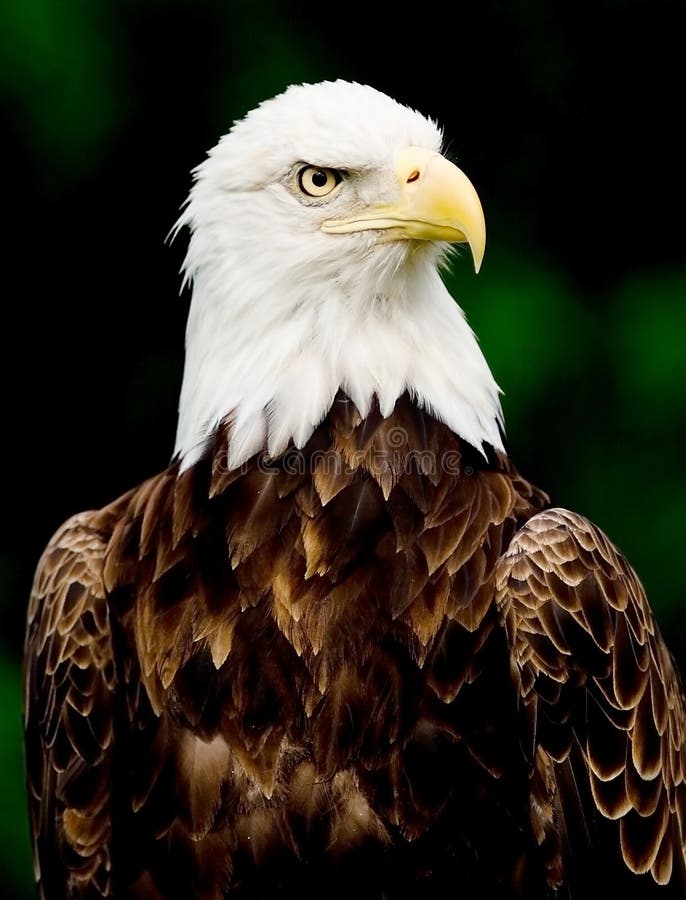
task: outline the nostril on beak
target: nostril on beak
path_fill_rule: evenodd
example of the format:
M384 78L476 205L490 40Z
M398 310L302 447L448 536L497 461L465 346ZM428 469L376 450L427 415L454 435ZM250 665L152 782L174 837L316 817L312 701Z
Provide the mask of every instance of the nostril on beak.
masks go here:
M418 169L414 169L408 176L406 181L408 184L417 181L420 177L420 173Z

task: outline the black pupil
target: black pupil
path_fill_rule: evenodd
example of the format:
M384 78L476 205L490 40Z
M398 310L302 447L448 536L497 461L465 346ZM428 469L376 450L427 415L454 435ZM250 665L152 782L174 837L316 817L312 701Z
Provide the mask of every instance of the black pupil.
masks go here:
M328 182L328 176L326 172L319 170L312 173L312 182L315 187L322 188L326 186Z

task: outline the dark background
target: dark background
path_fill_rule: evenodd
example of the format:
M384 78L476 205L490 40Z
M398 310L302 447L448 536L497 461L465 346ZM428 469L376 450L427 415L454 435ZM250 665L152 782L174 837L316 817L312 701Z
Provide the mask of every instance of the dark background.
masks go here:
M503 389L511 455L525 474L552 493L555 503L585 512L607 531L638 569L671 647L685 661L686 637L683 578L686 331L684 236L684 33L676 2L641 0L553 3L548 0L401 5L200 2L196 0L6 0L0 9L0 102L4 164L2 207L5 226L3 280L3 538L0 568L0 894L25 899L31 891L20 734L20 658L26 600L35 563L52 532L70 513L101 505L165 465L172 450L188 296L178 297L184 237L169 248L164 241L190 185L189 171L236 117L293 82L342 77L371 84L443 122L452 153L479 188L489 224L489 247L481 276L475 278L466 259L457 267L453 285Z

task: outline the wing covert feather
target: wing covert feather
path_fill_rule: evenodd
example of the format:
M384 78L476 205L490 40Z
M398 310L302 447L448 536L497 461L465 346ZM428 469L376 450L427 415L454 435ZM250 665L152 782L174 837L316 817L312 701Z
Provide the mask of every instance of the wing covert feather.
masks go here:
M29 607L24 661L26 754L35 872L40 898L94 898L111 896L110 871L110 762L113 733L111 698L115 682L107 607L101 575L105 544L97 527L105 511L75 515L60 528L47 547L37 567Z
M617 842L626 866L634 873L649 873L660 885L684 877L686 846L686 701L676 666L660 633L638 577L605 535L582 516L562 509L550 509L533 516L515 536L497 571L497 602L506 623L524 705L535 709L537 746L561 767L579 748L593 803L604 818L617 821Z

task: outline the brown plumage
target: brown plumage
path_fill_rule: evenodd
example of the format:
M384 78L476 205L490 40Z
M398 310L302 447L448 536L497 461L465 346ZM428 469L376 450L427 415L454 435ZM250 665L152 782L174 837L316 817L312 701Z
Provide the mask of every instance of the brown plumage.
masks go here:
M686 732L684 692L635 574L601 532L577 514L549 508L546 496L523 480L501 452L484 457L404 396L385 420L375 408L365 421L342 393L301 453L292 450L272 461L258 455L236 472L225 466L228 424L222 426L205 458L179 476L176 464L102 510L75 516L58 531L39 564L31 601L26 650L27 758L40 897L223 898L596 897L611 887L637 897L683 897L686 889Z

